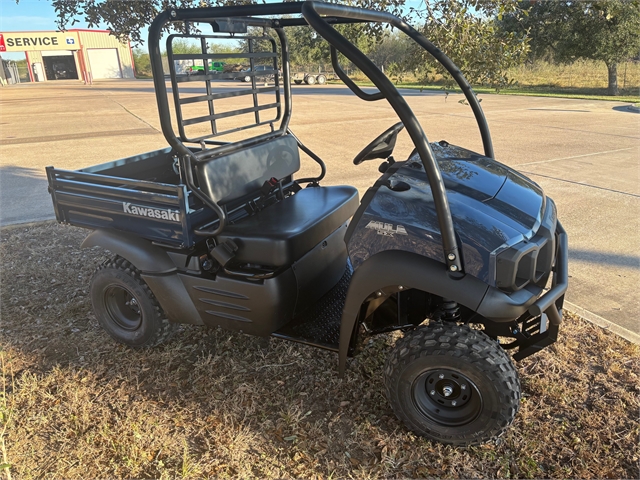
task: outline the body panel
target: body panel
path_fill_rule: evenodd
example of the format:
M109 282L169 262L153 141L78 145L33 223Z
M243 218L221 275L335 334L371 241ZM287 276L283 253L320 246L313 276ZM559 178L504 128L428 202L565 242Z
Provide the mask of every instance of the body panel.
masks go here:
M433 144L446 187L456 233L460 240L465 273L473 275L489 285L493 285L491 274L491 254L513 239L530 238L539 225L545 203L543 191L535 184L496 161L455 146ZM368 196L368 203L363 203L355 217L358 223L348 241L349 254L355 269L368 258L384 250L394 249L413 252L438 261L443 257L442 244L437 214L434 206L430 187L421 163L415 156L400 165L392 174L372 188L373 194Z

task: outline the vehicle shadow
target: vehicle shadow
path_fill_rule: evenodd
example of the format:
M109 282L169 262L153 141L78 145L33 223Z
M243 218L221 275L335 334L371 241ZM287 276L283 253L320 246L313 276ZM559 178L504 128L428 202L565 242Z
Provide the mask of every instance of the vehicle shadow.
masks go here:
M631 269L640 270L640 256L634 255L613 254L602 252L588 250L570 249L569 255L571 261L575 261L583 263L597 264L601 264L613 266L631 268Z
M636 114L640 114L640 107L636 105L626 105L624 106L616 106L612 108L613 110L621 112Z

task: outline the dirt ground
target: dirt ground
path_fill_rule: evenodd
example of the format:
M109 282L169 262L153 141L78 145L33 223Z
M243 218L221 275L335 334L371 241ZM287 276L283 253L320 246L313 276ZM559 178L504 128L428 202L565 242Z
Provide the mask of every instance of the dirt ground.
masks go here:
M410 478L425 477L470 478L639 478L638 434L640 348L571 315L565 320L559 343L517 365L523 384L523 405L512 427L496 442L479 447L454 448L432 443L407 432L391 411L384 396L381 370L394 335L375 337L349 366L345 381L337 379L335 354L273 339L267 349L256 338L200 327L185 327L165 347L136 351L116 344L97 326L87 294L91 273L106 256L104 251L79 249L85 231L52 223L1 229L1 354L3 375L2 418L3 463L11 465L0 474L11 478L163 478L186 477L286 478Z

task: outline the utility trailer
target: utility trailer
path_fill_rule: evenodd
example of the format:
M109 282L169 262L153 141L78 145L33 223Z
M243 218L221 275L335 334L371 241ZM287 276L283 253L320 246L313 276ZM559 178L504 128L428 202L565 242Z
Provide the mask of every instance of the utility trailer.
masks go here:
M326 72L320 72L316 73L305 71L301 71L293 74L291 78L294 83L298 85L304 84L311 85L317 84L322 85L326 84L328 79L334 79L334 75Z
M463 445L482 443L500 435L513 420L520 406L520 381L513 363L557 341L568 282L568 242L553 201L533 181L495 160L489 129L480 104L458 67L426 38L397 17L387 13L313 1L168 10L156 17L149 31L149 47L161 127L169 148L74 171L46 168L57 221L92 230L82 246L101 246L115 255L97 269L89 287L96 320L114 340L135 348L150 347L169 339L178 323L212 326L263 337L274 337L336 352L340 376L363 341L374 335L399 329L404 335L392 348L383 372L387 399L399 419L414 433L445 443ZM400 119L355 155L354 165L380 158L380 177L360 200L354 186L322 186L327 166L289 128L292 106L286 28L307 26L329 43L335 75L362 101L388 101ZM460 86L478 123L484 152L478 153L443 142L431 143L406 101L386 76L333 27L338 23L385 23L405 34L445 66ZM174 69L177 61L218 61L225 58L249 65L248 82L230 82L233 87L215 88L211 82L236 78L237 71L183 76ZM170 34L166 43L171 91L164 80L160 42L166 26L173 22L197 24L199 34ZM340 67L339 51L379 88L375 93L362 91ZM248 47L241 53L209 53L206 45L226 38L243 41ZM406 128L415 149L408 159L396 160L392 155L398 136ZM196 39L202 47L200 53L179 54L173 51L174 40ZM317 163L320 173L315 177L298 178L303 153ZM258 84L263 75L273 75L273 85Z

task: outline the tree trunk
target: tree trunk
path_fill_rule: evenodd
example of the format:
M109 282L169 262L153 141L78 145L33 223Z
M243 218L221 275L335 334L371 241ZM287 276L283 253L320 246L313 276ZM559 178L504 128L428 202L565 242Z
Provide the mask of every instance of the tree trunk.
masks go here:
M608 74L608 89L607 91L608 95L615 96L619 95L619 92L617 78L617 63L611 63L607 64Z

